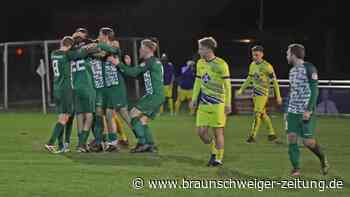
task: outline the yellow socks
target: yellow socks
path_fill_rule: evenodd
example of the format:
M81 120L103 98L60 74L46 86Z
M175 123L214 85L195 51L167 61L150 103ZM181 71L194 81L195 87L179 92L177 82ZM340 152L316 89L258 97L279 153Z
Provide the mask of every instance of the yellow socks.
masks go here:
M117 127L117 133L118 133L121 140L127 141L127 136L124 130L122 121L121 120L118 115L115 114L113 117L115 123Z

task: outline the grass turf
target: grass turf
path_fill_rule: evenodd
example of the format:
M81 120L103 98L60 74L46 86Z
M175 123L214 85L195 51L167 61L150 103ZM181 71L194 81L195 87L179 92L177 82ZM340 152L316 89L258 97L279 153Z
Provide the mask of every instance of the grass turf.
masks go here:
M341 118L319 117L317 135L327 154L332 167L328 176L321 176L319 172L319 163L316 157L303 147L301 151L302 174L304 179L331 179L335 178L344 180L344 189L320 191L316 189L268 189L261 192L254 189L150 189L133 190L132 185L132 179L136 177L142 177L146 182L151 179L163 178L174 179L230 179L287 179L290 171L290 164L288 159L285 133L283 129L282 117L278 116L272 118L275 128L281 134L282 146L267 142L267 131L262 128L258 136L258 143L251 145L244 143L250 126L251 116L230 116L225 133L225 153L224 166L219 168L209 168L205 166L209 155L208 146L201 143L194 130L194 117L183 115L175 117L164 115L159 117L150 124L160 150L159 154L130 154L127 150L123 150L119 153L91 153L87 154L74 152L58 155L50 154L43 149L43 144L47 141L56 118L54 114L45 116L38 113L0 113L0 196L4 197L11 196L50 196L68 197L75 196L93 197L124 196L201 196L205 195L212 196L306 196L329 196L333 193L337 196L350 196L349 180L350 176L350 144L349 119ZM72 135L73 150L77 139L75 128ZM133 134L128 132L129 137L134 144Z

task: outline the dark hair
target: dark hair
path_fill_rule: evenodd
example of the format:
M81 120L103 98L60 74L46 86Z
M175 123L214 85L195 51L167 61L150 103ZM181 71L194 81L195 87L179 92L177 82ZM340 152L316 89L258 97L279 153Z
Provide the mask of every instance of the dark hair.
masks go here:
M69 36L65 36L62 40L61 42L63 46L68 47L75 45L74 44L74 39L73 38Z
M203 38L198 41L199 44L204 46L212 50L215 50L217 48L217 44L216 40L212 37L205 37Z
M290 52L296 56L296 57L300 59L304 59L305 57L305 47L303 45L299 44L292 44L288 46L288 49L290 49Z
M259 45L254 45L256 46L253 46L251 50L254 52L256 51L263 52L264 50L263 46Z

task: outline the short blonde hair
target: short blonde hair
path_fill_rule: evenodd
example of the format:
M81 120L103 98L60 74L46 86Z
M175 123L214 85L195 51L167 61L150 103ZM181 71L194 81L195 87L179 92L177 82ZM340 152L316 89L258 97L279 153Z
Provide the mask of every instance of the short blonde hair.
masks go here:
M153 41L149 39L145 39L141 41L141 45L151 49L151 50L156 51L157 47L158 47L156 42Z

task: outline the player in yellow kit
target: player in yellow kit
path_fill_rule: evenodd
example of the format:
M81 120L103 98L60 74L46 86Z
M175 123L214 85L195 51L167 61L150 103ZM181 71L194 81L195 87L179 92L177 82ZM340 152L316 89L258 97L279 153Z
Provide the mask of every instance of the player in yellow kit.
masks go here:
M201 58L197 63L196 79L194 85L192 100L190 105L193 109L198 106L196 121L197 132L201 139L206 144L210 144L211 156L207 166L217 166L222 165L222 163L224 152L224 129L226 122L226 115L231 112L231 88L229 68L226 62L222 59L215 56L214 51L217 47L217 43L213 37L206 37L198 41L199 45L198 53L200 54ZM209 134L209 128L212 128L214 133L214 138L211 138Z
M277 137L273 128L271 120L266 111L266 106L268 101L270 85L272 82L274 88L276 99L278 104L281 105L282 103L278 82L272 65L263 59L263 47L258 45L252 48L252 54L253 62L250 64L248 77L241 87L237 92L237 95L239 95L249 86L253 86L254 119L252 124L251 131L246 142L251 143L256 143L256 136L259 129L262 121L267 125L269 133L268 138L269 141L276 141Z

